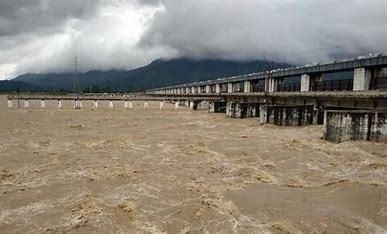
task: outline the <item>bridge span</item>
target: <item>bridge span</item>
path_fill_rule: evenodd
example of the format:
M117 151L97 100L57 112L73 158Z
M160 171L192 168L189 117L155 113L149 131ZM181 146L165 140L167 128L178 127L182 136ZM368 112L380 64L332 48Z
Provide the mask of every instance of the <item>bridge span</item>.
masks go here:
M274 70L263 72L204 81L177 85L148 90L146 94L162 97L190 97L219 95L223 98L223 102L210 102L210 112L225 112L227 117L236 118L259 117L261 123L271 123L279 125L295 125L324 124L324 138L334 142L339 142L347 140L371 140L387 142L387 78L383 71L387 66L387 56L378 55L370 57L361 57L351 60L321 64L308 65L301 67ZM190 106L196 107L197 103L193 102Z

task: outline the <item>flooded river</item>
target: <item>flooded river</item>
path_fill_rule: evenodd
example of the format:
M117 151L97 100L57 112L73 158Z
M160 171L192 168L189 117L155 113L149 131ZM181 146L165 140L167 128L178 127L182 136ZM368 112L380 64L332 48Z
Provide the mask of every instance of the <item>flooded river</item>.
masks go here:
M108 109L108 102L99 102L101 109L93 111L91 102L84 102L82 110L72 110L72 102L65 102L63 110L57 110L55 102L48 102L45 110L41 110L39 101L30 102L30 110L18 109L7 110L6 97L1 96L0 104L0 233L29 232L99 232L204 233L208 232L235 233L267 232L282 233L312 232L319 233L348 232L375 233L387 231L387 144L365 142L349 142L334 144L322 140L322 126L295 127L282 127L271 125L260 125L258 119L229 119L223 114L210 114L205 111L192 111L184 107L176 111L172 104L166 104L164 110L159 111L159 102L150 103L150 110L144 110L140 102L134 103L134 110L124 110L122 102L116 102L113 111Z

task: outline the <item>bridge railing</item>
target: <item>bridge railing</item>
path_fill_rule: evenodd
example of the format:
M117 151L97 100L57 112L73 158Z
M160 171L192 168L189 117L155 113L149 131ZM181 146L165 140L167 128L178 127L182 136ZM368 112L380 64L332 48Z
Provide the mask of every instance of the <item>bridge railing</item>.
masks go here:
M279 84L277 87L277 92L295 92L300 91L301 85L300 83L290 83L286 84L287 83L283 84Z
M353 79L344 79L342 80L330 80L316 81L311 84L311 90L314 91L349 91L353 90Z
M387 77L377 77L379 78L375 78L371 81L370 88L372 90L387 90Z
M251 92L265 92L265 85L253 85L251 88Z

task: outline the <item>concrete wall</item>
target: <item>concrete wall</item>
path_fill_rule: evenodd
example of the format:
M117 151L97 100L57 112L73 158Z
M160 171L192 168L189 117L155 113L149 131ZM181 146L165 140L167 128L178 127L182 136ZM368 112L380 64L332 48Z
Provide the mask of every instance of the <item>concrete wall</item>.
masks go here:
M304 75L301 75L301 91L310 91L310 75L306 74L302 74Z
M371 79L372 74L370 69L362 68L357 68L355 69L354 70L354 76L353 87L353 91L365 91L369 90Z
M317 115L313 105L288 106L276 105L267 105L267 118L266 122L278 125L291 126L295 126L310 125L314 123L314 118L317 118Z
M324 116L324 139L334 143L338 143L351 140L364 140L382 142L387 142L387 112L360 111L354 110L336 110L334 111L325 111Z

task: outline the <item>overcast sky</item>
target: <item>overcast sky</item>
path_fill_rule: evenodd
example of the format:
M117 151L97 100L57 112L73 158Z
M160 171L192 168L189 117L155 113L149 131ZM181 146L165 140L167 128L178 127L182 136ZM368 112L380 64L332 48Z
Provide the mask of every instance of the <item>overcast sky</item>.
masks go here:
M0 79L8 79L27 72L36 73L73 71L73 57L78 56L80 70L85 71L95 69L130 69L144 65L158 58L175 58L179 57L224 59L242 61L262 59L299 64L322 62L380 52L387 54L387 0L190 0L0 0Z

